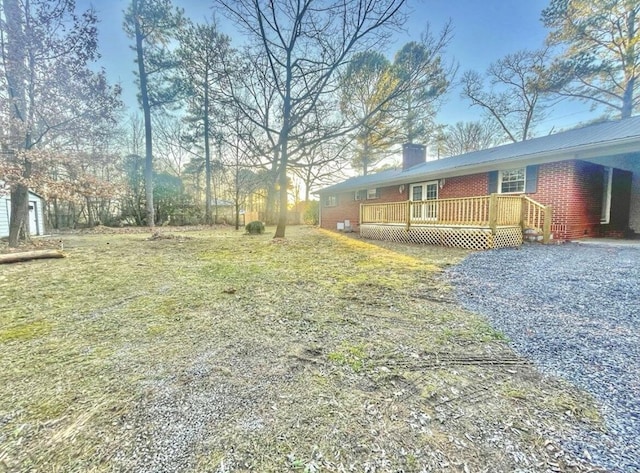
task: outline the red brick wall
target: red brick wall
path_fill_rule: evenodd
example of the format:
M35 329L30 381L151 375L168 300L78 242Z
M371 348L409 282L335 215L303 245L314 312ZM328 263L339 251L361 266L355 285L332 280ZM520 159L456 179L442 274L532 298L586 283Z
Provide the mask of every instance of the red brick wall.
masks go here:
M537 193L529 194L531 198L545 205L551 205L553 212L552 230L554 234L554 238L558 240L574 239L597 234L600 223L600 219L602 188L602 166L575 160L558 162L539 165Z
M598 165L581 161L576 161L573 199L570 205L570 211L567 219L570 225L569 234L569 238L575 239L584 236L597 236L599 232L602 205L603 183L603 167Z
M439 198L443 199L448 198L456 198L488 195L488 173L480 173L466 176L462 176L445 179L444 183L439 191Z
M409 186L405 185L403 191L399 192L399 186L379 188L379 198L375 199L355 200L353 191L345 193L338 194L338 205L334 207L326 207L324 195L321 204L321 227L326 229L333 230L337 230L337 223L349 220L354 231L359 231L359 212L361 203L380 203L405 201L409 199L408 190Z

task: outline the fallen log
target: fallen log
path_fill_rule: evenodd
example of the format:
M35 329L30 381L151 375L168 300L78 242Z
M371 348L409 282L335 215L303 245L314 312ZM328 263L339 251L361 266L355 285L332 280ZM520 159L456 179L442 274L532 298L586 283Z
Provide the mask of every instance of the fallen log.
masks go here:
M56 250L35 250L37 251L32 251L16 253L0 254L0 264L5 264L28 261L36 259L63 258L66 256L62 251Z

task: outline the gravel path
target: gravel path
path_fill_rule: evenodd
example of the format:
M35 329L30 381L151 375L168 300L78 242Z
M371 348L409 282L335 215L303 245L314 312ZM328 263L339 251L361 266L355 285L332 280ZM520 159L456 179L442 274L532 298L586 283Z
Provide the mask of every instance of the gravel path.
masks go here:
M474 253L461 264L450 269L447 274L455 285L457 297L467 309L484 315L493 327L505 333L516 351L534 361L544 373L560 376L591 393L597 401L606 421L607 432L584 432L576 438L562 439L562 445L577 455L614 472L640 472L640 245L611 246L569 243L561 245L525 245L519 248Z

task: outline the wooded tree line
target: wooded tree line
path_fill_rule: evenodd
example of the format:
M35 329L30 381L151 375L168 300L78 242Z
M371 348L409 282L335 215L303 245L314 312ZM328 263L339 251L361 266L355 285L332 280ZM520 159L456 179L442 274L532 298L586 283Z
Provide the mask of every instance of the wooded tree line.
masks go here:
M2 0L0 11L0 189L11 197L10 246L28 237L28 188L46 196L53 226L112 224L214 223L222 203L233 208L236 223L241 209L260 201L261 218L277 225L276 236L284 237L291 194L301 186L308 201L310 191L352 170L367 174L405 142L420 142L436 148L439 156L449 156L531 137L552 103L570 99L588 101L601 116L625 118L639 111L638 3L631 0L551 0L540 16L549 31L546 43L534 51L516 51L490 65L486 71L461 71L447 51L454 29L449 23L437 32L427 26L419 39L390 52L384 47L407 19L405 0L283 0L275 2L256 0L214 0L215 11L238 27L237 41L220 32L214 19L196 24L168 0L131 0L123 16L123 28L134 52L140 112L126 117L119 86L108 83L106 71L96 68L98 19L94 11L77 12L73 0ZM485 119L446 125L437 121L439 106L455 84L461 86L461 98L483 111Z

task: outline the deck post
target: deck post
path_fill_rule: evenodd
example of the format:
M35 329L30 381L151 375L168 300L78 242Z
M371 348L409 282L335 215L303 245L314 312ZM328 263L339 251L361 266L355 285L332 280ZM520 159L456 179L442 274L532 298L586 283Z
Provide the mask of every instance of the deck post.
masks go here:
M498 194L492 193L489 200L489 214L488 218L489 218L488 224L490 228L493 235L495 235L496 231L497 224L498 210Z
M551 205L544 206L543 238L543 243L546 244L550 242L551 236L552 209Z
M521 207L520 212L520 225L524 232L527 215L527 209L528 207L526 197L527 196L523 195L521 197L520 203Z
M407 200L406 219L406 231L408 232L410 228L411 218L411 200Z
M359 226L362 225L363 221L363 216L364 218L363 211L363 205L361 202L359 205Z

